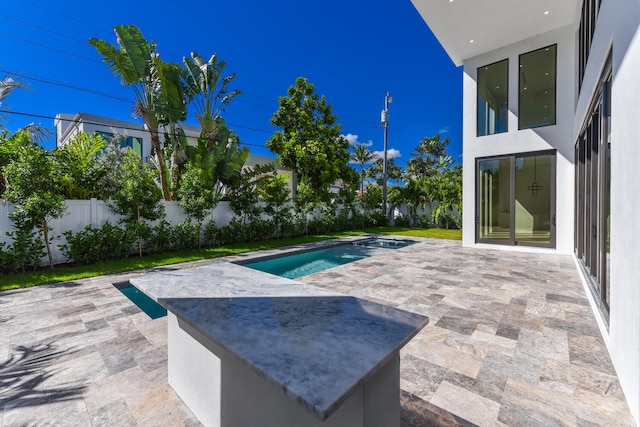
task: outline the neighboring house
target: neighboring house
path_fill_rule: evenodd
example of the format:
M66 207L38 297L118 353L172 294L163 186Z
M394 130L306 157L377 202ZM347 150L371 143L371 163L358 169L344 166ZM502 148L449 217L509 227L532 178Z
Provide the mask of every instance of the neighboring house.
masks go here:
M128 147L138 153L145 163L151 155L151 142L150 135L144 124L129 122L85 113L69 114L61 113L56 115L55 122L57 147L61 147L68 143L73 136L81 132L90 133L97 133L105 137L113 137L116 132L125 136L121 146ZM270 163L275 165L279 173L289 175L289 185L291 190L291 170L280 165L277 158L250 154L245 164L245 168L257 165ZM181 124L189 142L195 145L201 129L193 125ZM163 138L161 130L160 135L162 142Z
M640 66L640 1L630 0L411 0L455 64L463 66L463 245L536 251L543 250L574 255L584 280L592 305L636 423L640 423L640 219L640 180L636 163L640 157L640 85L638 77Z

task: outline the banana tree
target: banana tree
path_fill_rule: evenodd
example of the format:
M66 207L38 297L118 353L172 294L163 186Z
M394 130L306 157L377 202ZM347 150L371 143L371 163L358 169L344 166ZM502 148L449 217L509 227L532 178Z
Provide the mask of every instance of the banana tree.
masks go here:
M202 132L196 146L186 146L185 150L190 161L198 166L203 172L206 185L213 189L213 195L216 200L221 196L225 187L230 187L240 179L242 169L249 155L249 149L240 146L238 135L227 128L224 120L218 117L214 126L216 130L214 138L210 141Z
M182 118L182 112L186 110L183 88L181 83L175 79L174 71L177 64L164 63L157 52L155 42L148 42L137 27L132 25L114 27L118 46L109 43L95 38L89 39L89 44L95 47L98 52L114 74L119 77L123 85L133 87L136 97L134 108L134 117L141 117L149 131L153 150L160 173L160 179L163 196L166 200L170 200L171 195L168 187L166 165L159 135L159 127L168 123L177 116Z
M229 104L233 98L241 94L239 90L230 91L228 86L235 77L235 73L225 77L222 76L227 63L221 60L214 54L206 62L197 52L192 52L190 57L184 57L183 62L186 68L186 72L184 76L190 99L195 110L195 115L201 126L201 133L206 142L208 150L212 148L218 131L217 124L224 107Z

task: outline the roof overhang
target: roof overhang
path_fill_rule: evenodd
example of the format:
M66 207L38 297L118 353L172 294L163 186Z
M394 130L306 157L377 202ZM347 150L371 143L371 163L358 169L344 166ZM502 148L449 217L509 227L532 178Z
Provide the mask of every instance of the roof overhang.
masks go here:
M577 23L579 19L582 0L411 0L420 14L455 64L459 67L465 60L564 26Z

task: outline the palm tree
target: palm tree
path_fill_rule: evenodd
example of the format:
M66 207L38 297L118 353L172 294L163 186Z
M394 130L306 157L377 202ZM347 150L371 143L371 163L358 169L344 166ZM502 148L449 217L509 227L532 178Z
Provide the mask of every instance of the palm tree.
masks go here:
M159 137L159 126L165 124L169 124L178 117L186 116L184 93L182 85L175 75L175 64L170 64L163 62L156 50L155 42L148 42L137 27L132 25L114 27L119 47L102 40L91 38L88 42L103 56L103 60L115 75L119 77L123 85L133 87L136 97L136 103L134 107L134 117L141 117L149 130L153 150L157 160L163 197L167 200L171 198L167 183L167 176L166 165Z
M440 164L440 157L445 158L451 163L454 161L447 154L447 146L450 142L448 138L443 138L438 134L431 137L426 137L421 140L416 148L416 152L412 153L410 158L407 163L407 174L416 178L428 177L437 173L437 168Z
M362 143L364 144L354 145L354 151L351 156L351 161L357 163L360 167L360 180L361 198L364 193L364 188L365 172L364 165L370 163L375 160L376 156L374 152L370 151L367 143Z
M382 185L383 177L383 162L384 162L382 158L378 158L366 171L366 176L375 180L378 185ZM403 170L401 166L395 164L394 158L387 158L387 177L389 180L393 180L397 182L403 178Z
M201 125L202 133L207 143L207 148L211 148L217 132L217 122L226 105L235 97L242 93L238 90L229 91L227 87L236 76L235 72L229 76L221 77L227 62L218 60L217 55L213 54L207 62L196 52L192 52L190 58L184 56L183 61L186 68L185 78L190 97L196 112L196 117Z
M0 107L2 107L2 100L8 97L11 92L16 88L22 87L22 85L14 80L13 78L9 77L5 77L0 80ZM0 113L0 129L3 129L2 121L4 120L4 116ZM4 110L0 110L0 112Z

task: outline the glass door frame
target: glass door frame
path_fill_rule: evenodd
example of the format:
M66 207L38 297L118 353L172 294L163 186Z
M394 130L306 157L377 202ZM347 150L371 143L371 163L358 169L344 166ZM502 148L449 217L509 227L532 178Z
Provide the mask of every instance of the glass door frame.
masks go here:
M502 245L552 248L556 248L556 164L557 150L542 150L544 151L525 152L477 158L475 166L475 211L476 215L475 226L475 242ZM516 177L516 159L544 155L549 155L551 164L549 196L550 198L550 236L549 243L542 243L516 240ZM495 160L503 160L510 159L510 173L509 188L510 197L509 206L509 214L510 234L509 239L488 239L480 237L481 225L480 220L481 200L480 196L481 186L479 174L481 162Z
M575 144L575 222L574 245L575 255L587 281L592 294L604 318L608 323L610 307L610 236L609 221L611 212L610 197L611 193L610 170L611 136L611 104L612 60L610 51L604 66L589 108Z

